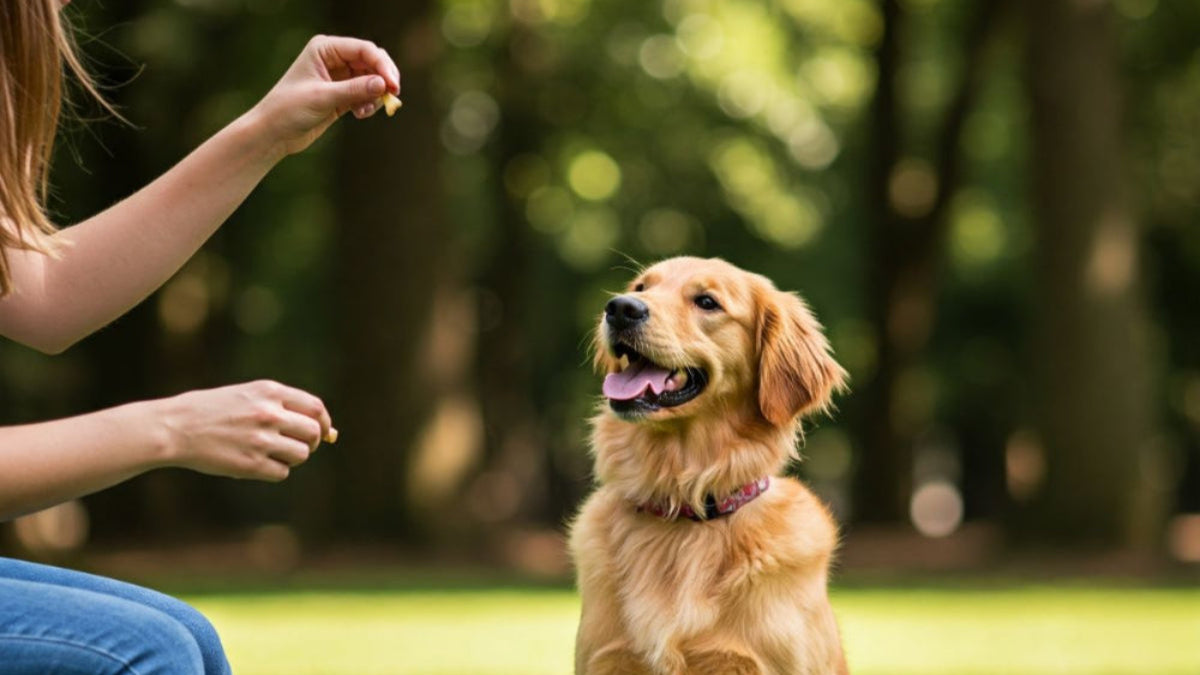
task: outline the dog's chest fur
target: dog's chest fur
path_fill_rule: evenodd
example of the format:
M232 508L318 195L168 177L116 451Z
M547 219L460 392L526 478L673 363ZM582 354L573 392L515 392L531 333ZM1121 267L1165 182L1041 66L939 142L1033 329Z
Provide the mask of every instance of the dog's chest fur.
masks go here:
M827 630L826 568L835 542L834 528L823 508L798 482L784 479L775 481L770 491L732 515L709 522L667 521L639 512L613 491L602 487L586 504L572 532L572 547L579 569L584 603L583 620L594 634L597 620L588 613L612 614L620 618L605 629L614 644L625 643L655 673L691 672L690 660L698 653L741 652L757 662L760 673L824 673L823 632Z

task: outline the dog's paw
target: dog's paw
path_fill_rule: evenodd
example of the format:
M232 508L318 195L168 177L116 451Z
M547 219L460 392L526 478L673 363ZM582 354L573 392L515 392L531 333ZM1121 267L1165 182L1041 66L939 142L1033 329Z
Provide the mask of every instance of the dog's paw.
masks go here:
M687 660L687 672L691 675L762 675L765 671L753 657L743 654L725 651L705 651L694 653L689 653Z
M592 656L588 661L584 675L652 675L652 672L639 655L625 648L612 646L602 649Z

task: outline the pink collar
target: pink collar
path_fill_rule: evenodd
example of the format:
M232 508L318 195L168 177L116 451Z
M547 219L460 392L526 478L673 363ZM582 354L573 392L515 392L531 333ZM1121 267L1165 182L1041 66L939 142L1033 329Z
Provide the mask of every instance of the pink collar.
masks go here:
M706 495L704 512L699 514L689 505L682 505L677 513L672 513L668 507L660 502L648 502L637 506L637 511L649 513L667 520L674 520L681 516L696 521L711 520L722 516L729 515L765 492L770 486L770 477L764 477L743 486L731 495L718 501L712 494Z

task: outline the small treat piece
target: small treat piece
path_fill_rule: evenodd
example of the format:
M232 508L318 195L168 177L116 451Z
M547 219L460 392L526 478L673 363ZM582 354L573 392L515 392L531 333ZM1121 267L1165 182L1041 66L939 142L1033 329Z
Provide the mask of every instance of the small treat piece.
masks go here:
M386 93L377 100L377 104L381 105L385 110L386 114L390 117L394 115L397 110L403 105L401 100L389 93Z
M337 442L338 438L338 429L331 427L324 437L323 439L326 443L333 444Z

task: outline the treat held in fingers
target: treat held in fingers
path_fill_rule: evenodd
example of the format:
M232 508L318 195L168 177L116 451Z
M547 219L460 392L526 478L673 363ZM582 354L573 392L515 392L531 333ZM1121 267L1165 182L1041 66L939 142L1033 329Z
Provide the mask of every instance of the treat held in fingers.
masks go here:
M385 93L376 101L376 105L382 107L385 111L388 117L392 116L401 108L403 104L401 100L390 93Z

